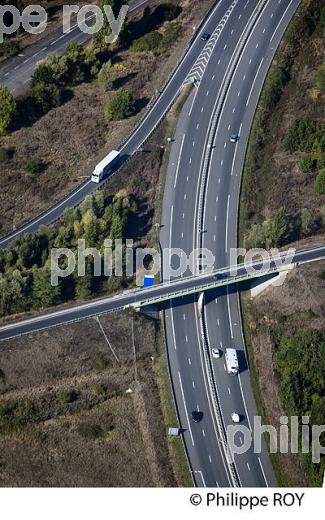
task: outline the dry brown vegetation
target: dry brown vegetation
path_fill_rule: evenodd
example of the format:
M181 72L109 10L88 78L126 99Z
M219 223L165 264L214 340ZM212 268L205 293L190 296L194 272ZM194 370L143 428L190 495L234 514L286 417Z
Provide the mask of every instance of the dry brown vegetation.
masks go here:
M82 176L89 176L96 162L108 151L116 147L128 134L142 113L143 107L161 87L183 53L186 45L193 33L193 26L197 25L212 2L211 0L195 1L181 0L180 4L184 9L178 19L180 26L177 42L165 53L158 56L140 54L136 55L124 50L113 56L113 63L124 65L124 72L119 73L118 86L126 87L132 92L139 110L133 117L126 120L107 124L104 119L103 106L107 95L95 81L81 85L73 89L73 96L60 107L52 110L30 127L19 129L0 140L0 145L9 152L9 160L0 163L0 204L2 209L0 217L0 232L4 234L12 229L13 224L18 226L49 206L82 181ZM26 164L29 159L42 164L42 173L32 174L26 172Z
M96 320L90 320L1 344L0 383L1 394L0 405L1 416L0 441L0 486L173 486L177 484L170 461L155 368L155 360L158 356L156 323L135 315L134 320L134 333L136 357L136 373L134 360L131 321L132 313L120 313L99 318L110 342L108 346ZM15 407L7 418L3 411L6 404ZM72 394L71 402L65 402L62 396L63 391ZM111 354L110 345L119 361Z

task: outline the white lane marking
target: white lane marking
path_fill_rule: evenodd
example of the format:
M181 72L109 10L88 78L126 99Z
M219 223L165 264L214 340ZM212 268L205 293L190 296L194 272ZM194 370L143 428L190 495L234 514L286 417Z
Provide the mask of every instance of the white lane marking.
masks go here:
M184 143L185 138L185 134L183 134L183 135L180 148L178 160L177 165L176 171L174 184L174 188L176 188L176 186L178 175L180 163L181 159L182 151Z
M195 384L193 380L192 383L193 389L195 389Z
M212 460L210 455L207 457L209 458L209 462L212 463Z
M199 129L199 125L200 127L199 122L196 127L196 129Z
M217 319L217 325L220 326L220 321L221 320Z
M211 79L214 80L215 76L214 74Z
M228 250L228 232L229 216L230 198L230 194L228 194L227 208L226 225L226 230L225 247L225 251L227 254Z
M192 158L189 159L189 164L193 163L192 162Z
M202 429L202 433L204 437L206 436L205 433L204 429Z
M204 479L203 472L201 470L197 470L193 472L195 473L199 473L201 477L203 484L204 487L206 487L206 484Z
M184 200L186 200L187 196L188 195L184 194Z
M231 391L229 387L228 386L228 391L229 395L231 395Z
M269 486L264 470L262 463L260 459L260 457L258 457L258 459L261 469L265 482L267 487L269 487Z
M229 290L227 286L227 301L228 311L229 321L231 336L232 340L234 338L233 333L232 320L230 306Z
M239 142L238 139L235 146L235 150L233 158L231 173L231 176L233 176L234 169L235 163L236 158L238 149ZM241 134L242 126L242 122L239 129L239 137Z
M288 11L293 1L294 0L291 0L281 18L270 40L271 43L275 35L278 30L278 29L282 23L282 22Z
M195 139L192 143L192 146L195 147Z
M250 472L250 466L248 462L247 463L247 467Z
M191 426L189 420L188 414L186 406L184 394L181 377L180 372L178 372L179 378L180 387L183 401L185 412L187 420L189 430L193 446L195 445L192 433Z
M195 102L198 91L198 88L196 88L195 91L195 95L193 96L193 100L190 108L189 115L190 116Z
M188 336L186 334L185 339L188 344Z
M189 365L191 365L191 359L189 357L188 360Z
M184 322L186 320L186 316L184 312L183 317Z
M245 399L244 394L242 387L241 379L240 374L238 376L239 384L241 392L244 405L246 417L249 425L250 430L252 431L252 429L250 420L247 408Z
M256 82L262 65L264 60L264 58L263 56L260 63L256 74L251 88L250 91L246 104L246 106L248 106L250 101L251 96L254 89L255 85Z

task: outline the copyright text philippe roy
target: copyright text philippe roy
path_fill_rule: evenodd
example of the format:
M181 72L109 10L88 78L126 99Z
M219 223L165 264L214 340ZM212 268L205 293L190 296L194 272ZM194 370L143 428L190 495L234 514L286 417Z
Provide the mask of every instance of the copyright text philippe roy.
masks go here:
M259 496L257 495L241 494L234 492L225 493L215 492L217 493L210 492L206 493L195 493L190 496L190 503L194 506L206 505L207 507L214 506L221 508L225 507L234 508L241 510L252 510L259 507L274 507L281 508L302 507L305 496L305 493L289 492L275 492L269 496L263 495Z

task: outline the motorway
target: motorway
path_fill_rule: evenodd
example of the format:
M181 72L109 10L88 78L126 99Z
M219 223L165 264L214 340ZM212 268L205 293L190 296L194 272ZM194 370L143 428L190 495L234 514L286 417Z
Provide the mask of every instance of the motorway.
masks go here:
M44 59L48 54L62 55L67 44L72 42L82 44L84 44L89 41L91 37L81 31L76 23L72 23L70 32L64 33L61 27L42 38L37 42L27 47L18 55L6 60L0 64L0 84L6 86L15 96L22 94L25 90L33 72L38 62ZM149 1L147 0L129 0L129 13L141 7Z
M206 247L214 253L217 267L229 266L229 249L237 246L237 218L241 175L249 132L262 85L270 63L284 31L299 4L299 0L246 0L220 0L201 30L214 34L212 44L205 44L197 37L151 109L121 148L121 165L139 149L165 114L178 93L185 78L191 73L199 75L199 82L183 109L171 151L162 216L161 247L180 247L188 254L196 247ZM196 277L185 277L170 284L163 284L149 290L135 291L15 323L0 328L0 341L58 325L154 300L153 293L159 302L171 298L171 286L174 296L165 314L165 324L169 364L180 425L185 431L183 437L194 483L198 486L271 486L277 484L264 444L260 454L254 454L251 450L234 458L234 464L230 465L226 458L224 432L233 410L241 414L243 424L251 429L256 410L252 393L242 331L237 287L231 279L223 283L217 283L209 272ZM22 233L36 231L40 224L48 224L59 218L65 208L74 206L97 187L87 180L83 185L53 208L24 227L0 241L0 247L4 248L16 236ZM222 349L232 346L238 350L241 368L239 376L232 378L226 375L223 358L213 361L208 353L213 346ZM298 252L293 261L300 263L325 258L325 248ZM206 292L204 310L201 316L194 296L189 295L219 285L225 285ZM196 409L204 411L203 421L195 425L190 419L190 412ZM216 127L210 144L209 137L216 106L220 102ZM237 144L230 144L229 137L231 133L237 133L241 136ZM209 159L206 174L203 180L206 155ZM254 20L254 14L259 5L261 10ZM245 276L245 266L238 269ZM200 208L201 195L204 204ZM176 299L182 293L187 296ZM253 30L248 30L251 21Z
M195 247L204 246L214 253L218 267L229 265L229 252L231 247L237 247L237 220L241 175L250 128L266 73L285 29L299 4L299 0L288 2L281 0L267 2L250 35L243 43L243 49L237 62L232 63L240 36L259 2L243 0L237 4L226 24L226 29L219 39L209 60L201 73L199 86L182 111L171 153L162 218L161 247L179 247L188 254ZM186 430L183 437L195 484L202 486L231 485L228 465L224 463L221 429L231 423L231 412L238 412L244 419L242 423L251 429L256 410L251 388L242 330L238 293L227 289L220 289L206 294L203 317L199 316L194 297L171 303L169 310L165 312L165 325L170 372L181 426ZM264 445L261 454L255 454L251 451L235 457L235 467L240 485L257 487L275 485L276 480ZM237 348L242 369L238 378L231 378L226 374L224 360L214 360L207 354L214 346L223 350L227 347ZM201 217L199 204L205 153L209 156L203 212ZM207 142L216 102L220 104L216 130L211 143ZM205 413L201 424L191 424L190 413L197 407ZM221 420L221 428L211 405L212 400L218 401ZM230 133L240 134L238 144L230 144ZM230 84L224 89L224 81L229 71ZM211 389L207 377L210 368Z
M202 42L200 37L202 32L209 32L211 34L222 18L224 13L224 1L216 2L216 5L202 25L200 30L185 53L183 58L171 76L163 89L129 137L120 147L120 157L112 174L115 174L123 164L139 150L153 132L167 112L177 97L183 85L184 78L186 78L205 46L205 42ZM37 231L40 225L48 225L59 219L62 215L65 209L77 206L88 195L98 189L98 184L93 183L89 178L66 197L43 213L10 234L0 239L0 249L6 248L13 239L22 234L33 233ZM108 181L105 179L102 184Z

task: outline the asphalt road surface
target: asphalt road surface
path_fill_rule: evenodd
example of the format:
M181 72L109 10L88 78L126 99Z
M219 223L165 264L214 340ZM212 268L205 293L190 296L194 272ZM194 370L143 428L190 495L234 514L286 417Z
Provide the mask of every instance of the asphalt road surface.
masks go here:
M249 132L264 78L284 30L300 1L269 0L245 46L232 78L223 107L213 145L205 195L202 244L215 255L218 268L228 265L230 248L237 247L237 217L241 174ZM206 66L198 88L183 109L172 148L163 209L161 240L162 247L179 247L189 254L197 242L197 209L201 182L200 175L211 117L222 87L222 83L241 34L258 2L251 0L237 3ZM171 305L165 315L167 346L173 385L181 426L185 428L184 441L196 485L216 486L227 485L228 469L221 452L218 432L214 431L215 419L207 398L206 369L202 355L202 336L197 306L192 298ZM251 429L256 410L251 388L241 324L241 317L237 292L223 289L210 292L205 295L204 318L209 349L235 347L239 354L241 369L239 377L232 378L226 374L224 359L212 360L215 385L224 426L231 424L231 412L238 412L242 418L242 424ZM275 478L264 444L262 452L256 455L251 451L235 457L235 464L241 485L257 487L275 485ZM192 425L188 422L188 415L198 406L205 413L201 423ZM232 144L229 139L231 133L240 134L238 144Z

